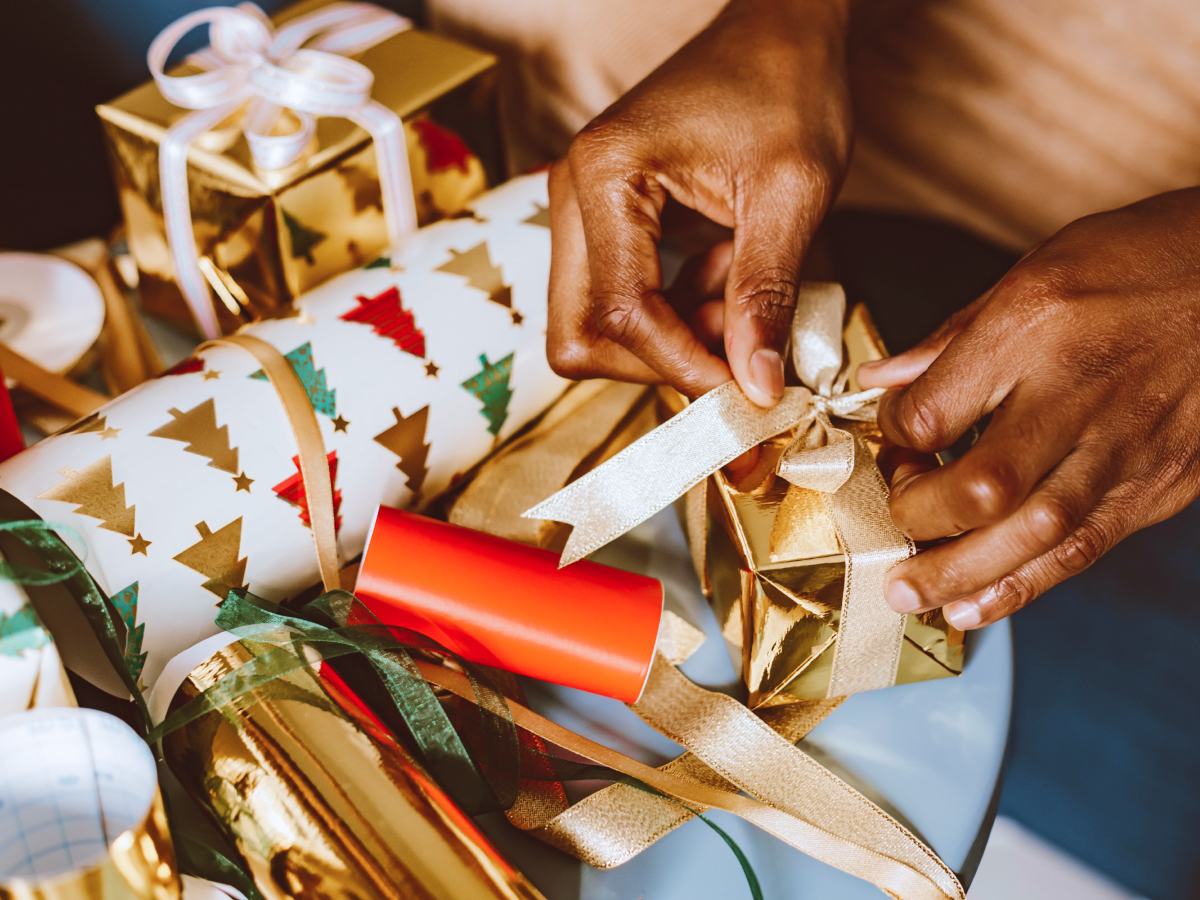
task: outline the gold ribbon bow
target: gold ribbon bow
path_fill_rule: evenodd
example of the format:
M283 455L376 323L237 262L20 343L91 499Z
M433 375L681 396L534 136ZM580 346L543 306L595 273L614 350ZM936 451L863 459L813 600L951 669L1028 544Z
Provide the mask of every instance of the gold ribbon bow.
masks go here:
M850 393L845 390L850 376L841 345L846 300L840 285L802 284L793 321L792 363L804 386L787 388L778 406L765 410L748 400L734 381L718 387L605 463L523 514L527 518L551 519L575 526L562 555L562 566L582 558L654 515L725 465L771 437L795 429L795 436L780 458L776 473L796 486L820 492L847 560L841 619L828 696L838 696L894 685L906 620L887 606L882 592L887 571L916 551L910 539L897 529L888 510L888 489L864 443L831 423L829 416L871 421L882 389Z

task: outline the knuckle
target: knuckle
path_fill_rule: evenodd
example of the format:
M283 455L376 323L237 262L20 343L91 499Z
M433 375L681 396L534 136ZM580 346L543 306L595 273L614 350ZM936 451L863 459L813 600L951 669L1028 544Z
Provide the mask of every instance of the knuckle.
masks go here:
M783 267L765 267L754 271L740 278L735 286L735 296L739 305L750 317L774 324L790 323L795 307L799 285L795 273Z
M1034 585L1025 575L1018 573L1011 573L997 582L994 594L995 599L991 609L995 612L994 618L1003 618L1022 608L1034 599L1038 593Z
M1079 528L1060 544L1053 552L1053 559L1056 566L1067 576L1078 574L1089 567L1101 557L1108 547L1108 542L1101 529L1090 524Z
M964 510L974 523L994 522L1006 516L1022 498L1020 478L1007 460L991 458L976 462L972 470L965 474L961 484L959 501Z
M632 302L626 295L607 292L594 295L594 313L596 330L599 335L636 352L643 332L644 311L639 303Z
M562 340L547 343L548 362L552 371L561 377L573 380L581 380L599 375L592 350L584 342L576 340Z
M1039 547L1056 547L1070 536L1078 523L1079 517L1074 508L1067 502L1060 498L1046 497L1039 500L1030 511L1028 525L1029 534L1033 542Z
M936 402L927 397L915 399L910 392L906 392L902 397L895 412L893 423L897 431L909 447L923 453L933 453L944 448L945 443L946 418Z

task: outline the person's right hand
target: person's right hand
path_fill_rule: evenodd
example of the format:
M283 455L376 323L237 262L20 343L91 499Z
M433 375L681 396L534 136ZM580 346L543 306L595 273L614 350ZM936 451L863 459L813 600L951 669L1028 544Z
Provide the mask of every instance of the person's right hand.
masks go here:
M783 393L783 364L802 263L813 235L841 183L851 146L852 118L845 74L845 38L850 0L733 0L710 26L587 127L551 171L552 255L547 349L553 370L568 378L606 377L636 382L666 382L693 398L734 377L750 399L762 406L774 406ZM664 296L658 252L662 215L668 196L734 231L732 250L716 248L703 274L725 300L695 316L696 308L674 308ZM709 351L687 323L688 316L723 333L726 362Z

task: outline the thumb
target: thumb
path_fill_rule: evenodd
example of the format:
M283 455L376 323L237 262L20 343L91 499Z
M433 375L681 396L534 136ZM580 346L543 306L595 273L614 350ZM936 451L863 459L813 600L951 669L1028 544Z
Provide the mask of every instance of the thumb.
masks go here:
M796 303L801 264L826 203L820 202L815 210L796 200L796 191L770 190L765 197L746 201L735 225L733 255L725 292L724 334L727 360L735 379L750 400L762 407L772 407L782 398L784 389L784 361Z

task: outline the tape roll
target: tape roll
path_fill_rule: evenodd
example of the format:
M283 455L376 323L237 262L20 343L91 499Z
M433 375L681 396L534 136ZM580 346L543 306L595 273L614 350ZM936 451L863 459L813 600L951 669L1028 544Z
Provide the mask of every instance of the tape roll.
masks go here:
M40 709L0 718L0 888L1 900L180 900L180 880L158 789L155 761L149 748L125 723L110 715L91 709Z
M104 298L96 281L81 268L61 258L42 254L3 251L0 255L0 342L52 372L65 374L84 356L100 337L105 317Z

